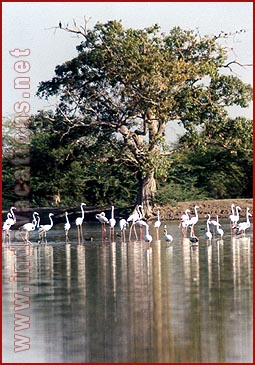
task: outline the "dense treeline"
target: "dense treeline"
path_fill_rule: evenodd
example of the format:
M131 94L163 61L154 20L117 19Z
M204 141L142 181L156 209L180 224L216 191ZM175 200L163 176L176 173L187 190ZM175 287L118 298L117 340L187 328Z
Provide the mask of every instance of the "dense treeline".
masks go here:
M134 203L137 195L136 172L132 173L119 158L119 154L123 152L124 147L122 143L117 137L105 139L104 133L87 131L87 136L82 130L79 137L76 130L75 143L72 138L63 136L64 132L62 123L59 123L59 130L50 122L48 114L41 113L30 120L31 141L29 146L30 160L30 165L23 168L23 178L26 177L31 189L29 200L32 207L55 205L54 194L60 193L60 206L77 206L82 201L89 205L106 206L114 203L119 206L128 206ZM246 198L252 197L252 121L242 118L237 118L232 124L232 134L236 130L236 146L232 145L230 149L217 145L212 139L210 145L197 146L195 150L182 147L182 137L180 140L175 153L162 158L163 169L164 173L158 169L156 176L158 184L154 203L164 204L169 202L202 199ZM8 139L4 141L4 149L2 170L3 192L3 208L7 208L18 200L14 190L16 182L15 173L20 167L12 165L13 152L17 146L10 134ZM242 138L238 139L238 130L246 131ZM13 144L13 150L9 147Z

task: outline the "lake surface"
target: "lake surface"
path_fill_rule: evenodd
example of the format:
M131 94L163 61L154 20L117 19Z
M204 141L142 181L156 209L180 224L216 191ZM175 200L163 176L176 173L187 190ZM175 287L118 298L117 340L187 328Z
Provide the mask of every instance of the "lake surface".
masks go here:
M196 225L196 233L200 240L199 247L191 247L188 239L183 240L177 222L167 222L168 232L175 238L171 245L163 241L163 223L157 241L154 227L149 230L155 239L149 244L142 241L123 242L116 232L114 240L109 239L108 230L106 240L102 241L100 224L84 224L84 242L79 244L75 226L69 232L70 243L66 244L63 225L54 226L47 236L47 243L38 245L38 232L31 234L32 245L25 246L20 239L12 237L12 246L2 246L3 274L3 362L166 362L243 362L252 362L253 314L253 253L252 226L244 237L231 237L228 222L222 224L225 234L222 240L213 239L210 245L204 238L205 222ZM88 240L92 235L93 241Z

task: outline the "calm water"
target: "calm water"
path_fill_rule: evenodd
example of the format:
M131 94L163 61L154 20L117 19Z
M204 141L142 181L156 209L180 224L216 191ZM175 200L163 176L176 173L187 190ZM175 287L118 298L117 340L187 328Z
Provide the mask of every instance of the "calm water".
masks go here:
M251 229L246 233L246 237L230 238L228 223L222 225L225 232L224 241L214 240L209 246L204 238L205 222L195 228L200 240L199 248L190 248L189 241L182 240L177 222L168 222L168 231L175 237L172 244L154 240L150 245L142 241L123 242L115 234L115 242L108 240L102 243L100 226L84 224L84 237L93 236L93 242L86 241L78 246L76 228L70 230L70 244L66 244L62 226L56 226L48 234L48 244L27 246L26 255L15 243L21 244L20 240L13 241L11 247L3 246L3 362L209 362L252 362L253 246ZM29 301L29 308L14 307L14 302L18 294ZM14 334L20 341L15 349L23 349L22 340L31 345L28 350L14 352ZM16 322L16 328L14 333L14 311L21 317L27 320L27 324ZM31 235L31 242L36 243L37 233ZM163 223L158 237L162 238ZM24 281L17 283L16 267L18 278ZM155 230L151 228L152 235L156 237ZM16 277L16 281L9 281L10 277Z

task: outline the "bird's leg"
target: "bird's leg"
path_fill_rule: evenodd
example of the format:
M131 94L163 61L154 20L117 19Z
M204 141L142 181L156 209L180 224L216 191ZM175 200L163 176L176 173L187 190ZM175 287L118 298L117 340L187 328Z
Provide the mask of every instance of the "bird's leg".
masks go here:
M133 229L134 227L134 231L135 235L137 242L138 240L138 239L135 223Z
M80 232L81 238L81 242L84 243L83 233L82 229L82 225L80 225Z
M139 227L140 233L140 242L142 240L143 236L142 226Z
M78 244L82 243L80 241L80 232L79 225L77 225L77 230L78 240Z
M106 232L105 223L103 223L102 226L102 237L104 241L106 237Z

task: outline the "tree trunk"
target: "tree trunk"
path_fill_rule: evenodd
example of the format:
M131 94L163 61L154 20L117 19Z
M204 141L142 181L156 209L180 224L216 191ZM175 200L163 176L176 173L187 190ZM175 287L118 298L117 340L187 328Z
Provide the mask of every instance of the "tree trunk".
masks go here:
M143 207L144 214L145 218L149 218L152 214L152 209L154 205L154 198L156 190L156 184L154 176L154 172L148 172L144 178L140 173L138 176L139 185L139 189L137 199L137 205L141 204Z

